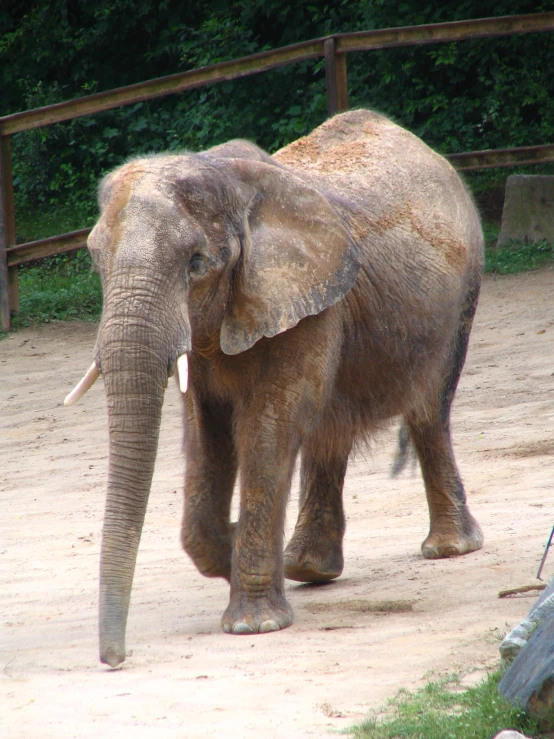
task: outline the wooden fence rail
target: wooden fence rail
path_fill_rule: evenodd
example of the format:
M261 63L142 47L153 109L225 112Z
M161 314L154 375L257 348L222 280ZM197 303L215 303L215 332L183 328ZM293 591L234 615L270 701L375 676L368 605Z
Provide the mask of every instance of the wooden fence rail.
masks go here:
M554 30L554 12L480 19L341 34L313 40L116 89L36 109L0 117L0 330L9 331L11 313L19 310L17 271L19 264L83 247L86 243L87 229L16 246L10 137L16 133L65 121L135 103L185 91L195 88L259 73L285 65L323 57L325 62L328 108L329 115L348 109L348 93L346 55L351 52L521 34ZM458 169L475 169L554 161L554 143L540 146L453 154L450 159Z

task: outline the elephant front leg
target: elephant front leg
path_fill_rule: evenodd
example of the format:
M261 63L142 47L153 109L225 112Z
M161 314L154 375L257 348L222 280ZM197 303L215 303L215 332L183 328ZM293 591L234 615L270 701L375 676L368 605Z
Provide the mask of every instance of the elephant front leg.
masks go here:
M283 555L283 535L285 511L295 454L289 445L268 444L268 439L252 438L251 430L246 439L244 453L240 455L241 477L241 510L233 545L230 602L222 618L222 628L226 633L241 634L262 633L287 628L293 621L293 612L284 594Z
M285 578L302 582L323 583L339 577L342 572L344 563L342 545L345 528L342 494L349 452L349 447L340 454L320 459L315 456L311 450L306 450L303 455L301 477L300 511L294 534L287 547L284 554Z
M185 484L185 506L181 534L182 545L202 574L209 577L223 577L229 581L231 576L231 562L234 524L230 523L230 509L234 485L237 473L237 457L232 434L232 411L230 407L214 403L196 403L189 391L185 397L185 411L187 419L186 450L187 464Z
M448 422L432 421L417 422L409 419L408 426L419 458L425 485L430 515L430 531L422 546L423 557L431 559L444 558L465 554L480 549L484 540L481 528L470 512L466 502L465 491L457 469L452 450Z

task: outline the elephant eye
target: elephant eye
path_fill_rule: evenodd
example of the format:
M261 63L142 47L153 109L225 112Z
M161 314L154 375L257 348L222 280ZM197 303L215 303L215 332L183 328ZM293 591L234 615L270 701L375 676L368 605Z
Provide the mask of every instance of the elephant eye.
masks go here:
M199 273L202 267L203 262L203 258L201 254L195 253L197 254L193 254L189 261L187 269L189 274L193 275Z

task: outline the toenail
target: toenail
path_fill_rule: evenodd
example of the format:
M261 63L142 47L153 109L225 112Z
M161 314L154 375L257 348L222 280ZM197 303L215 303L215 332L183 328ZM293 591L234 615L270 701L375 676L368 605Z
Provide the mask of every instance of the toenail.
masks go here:
M240 623L235 624L233 628L233 634L250 634L254 633L254 629L248 624L243 622L238 622Z
M262 622L259 628L259 633L265 633L279 630L280 628L278 624L275 620L270 619Z

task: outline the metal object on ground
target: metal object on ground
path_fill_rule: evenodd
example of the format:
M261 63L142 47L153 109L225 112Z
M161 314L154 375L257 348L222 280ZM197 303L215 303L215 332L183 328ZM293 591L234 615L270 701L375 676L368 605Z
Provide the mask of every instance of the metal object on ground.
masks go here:
M548 551L552 543L554 536L554 527L553 527L550 534L548 541L545 548L544 552L537 574L537 579L541 579L541 574L547 557Z

